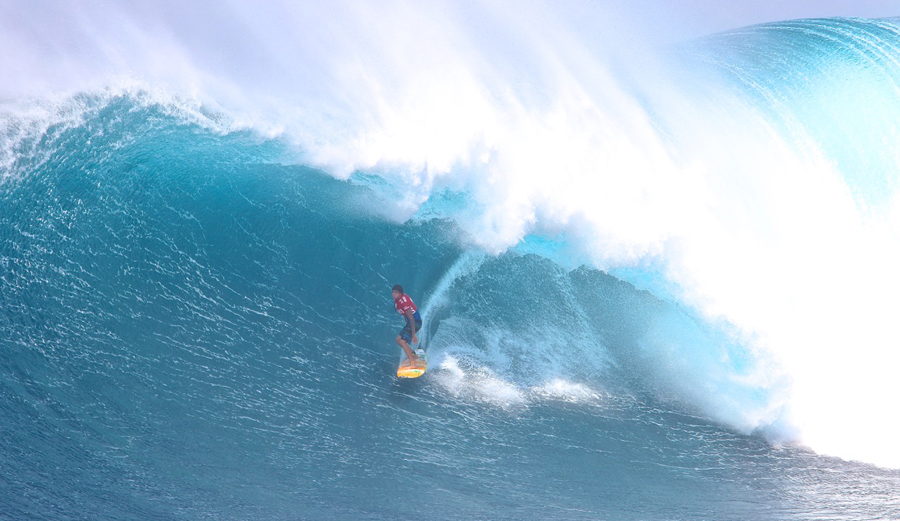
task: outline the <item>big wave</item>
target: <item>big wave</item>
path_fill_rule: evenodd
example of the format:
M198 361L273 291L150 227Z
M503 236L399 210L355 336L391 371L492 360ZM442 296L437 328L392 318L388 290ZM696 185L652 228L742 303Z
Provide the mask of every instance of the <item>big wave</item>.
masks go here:
M61 152L52 139L101 139L105 123L136 113L156 122L146 108L202 130L203 139L242 139L264 151L263 164L301 164L325 171L365 194L342 204L387 222L454 223L447 233L461 249L482 252L490 259L459 278L472 284L442 295L451 304L432 341L446 345L448 389L480 373L480 383L517 400L522 388L552 389L553 375L587 357L585 377L611 361L609 350L622 349L652 388L743 432L761 431L778 440L799 440L820 452L892 466L900 465L891 407L898 390L891 301L899 288L896 139L898 30L892 21L810 20L757 26L671 47L661 54L613 31L607 37L534 5L505 20L492 10L441 6L423 9L400 4L390 13L343 8L339 16L290 7L259 13L228 12L221 19L189 27L170 15L132 11L105 13L48 40L64 44L86 33L104 35L86 45L57 53L69 65L51 74L31 69L43 58L18 31L5 38L25 59L1 64L15 79L4 90L3 146L4 186L39 182L28 175ZM629 345L589 330L604 318L583 313L586 284L576 280L583 264L653 293L666 312L647 314L644 334ZM516 294L541 302L545 277L555 280L555 308L530 314L525 327L479 318L476 308L505 317ZM536 257L553 262L536 276L515 277L518 263L540 263ZM174 162L183 141L165 141L158 151ZM135 135L121 130L111 148L126 146ZM91 184L86 166L67 182ZM236 40L243 54L229 55L225 43ZM466 365L456 353L472 353Z

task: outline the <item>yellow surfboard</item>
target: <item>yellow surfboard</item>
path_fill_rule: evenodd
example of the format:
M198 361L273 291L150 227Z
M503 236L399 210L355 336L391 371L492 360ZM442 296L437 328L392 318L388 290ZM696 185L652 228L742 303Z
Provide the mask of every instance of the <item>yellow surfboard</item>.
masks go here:
M405 355L403 356L397 371L397 378L417 378L427 371L427 357L423 354L419 354L417 362L415 364L411 364L409 360Z

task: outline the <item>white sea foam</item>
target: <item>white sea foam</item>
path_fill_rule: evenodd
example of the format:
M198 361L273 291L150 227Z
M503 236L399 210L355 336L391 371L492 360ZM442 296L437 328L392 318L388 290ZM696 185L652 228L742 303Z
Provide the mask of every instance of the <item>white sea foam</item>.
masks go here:
M447 390L451 395L466 399L472 399L489 403L506 408L522 406L527 403L527 396L513 383L505 380L497 375L488 367L469 364L464 368L457 357L448 355L442 357L438 365L435 378L443 388Z
M451 395L461 399L487 403L505 409L516 409L544 402L563 402L584 405L603 406L606 402L605 394L582 383L572 382L562 378L553 378L537 385L522 387L513 380L505 378L494 371L489 364L479 364L469 359L447 354L441 357L430 377Z
M573 403L579 403L598 404L603 402L604 395L581 383L572 382L559 378L555 378L531 389L532 394L537 398L548 400L558 400Z

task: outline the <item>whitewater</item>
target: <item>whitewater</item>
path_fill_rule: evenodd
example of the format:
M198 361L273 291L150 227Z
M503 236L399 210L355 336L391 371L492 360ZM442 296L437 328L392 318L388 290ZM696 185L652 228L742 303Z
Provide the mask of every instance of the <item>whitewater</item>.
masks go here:
M92 3L0 6L0 465L0 519L900 519L900 424L896 422L900 240L900 25L895 19L802 19L763 24L678 40L631 12L599 3L335 3L329 4ZM430 370L416 381L396 380L398 318L390 300L391 285L401 283L423 311Z

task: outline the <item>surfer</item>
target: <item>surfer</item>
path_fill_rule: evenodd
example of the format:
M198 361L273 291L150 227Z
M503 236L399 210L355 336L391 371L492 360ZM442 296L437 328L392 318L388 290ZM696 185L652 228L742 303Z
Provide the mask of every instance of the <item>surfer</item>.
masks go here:
M421 330L422 324L422 319L413 300L405 294L401 285L397 284L392 287L392 295L396 310L406 319L406 324L395 339L396 343L403 349L412 364L417 363L418 357L410 346L419 342L416 333Z

